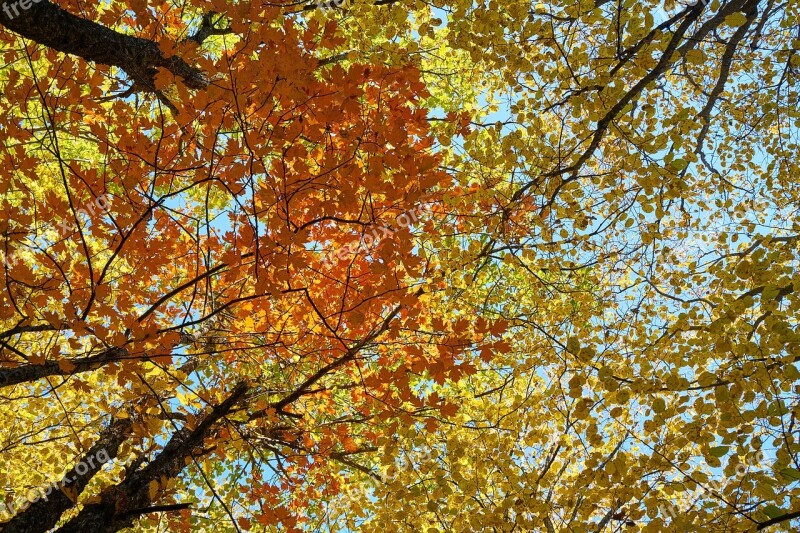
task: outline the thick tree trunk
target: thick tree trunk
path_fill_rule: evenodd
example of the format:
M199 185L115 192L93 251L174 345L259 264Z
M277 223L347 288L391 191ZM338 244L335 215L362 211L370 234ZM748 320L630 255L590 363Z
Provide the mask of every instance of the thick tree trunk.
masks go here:
M175 477L185 468L188 458L194 457L206 437L212 434L215 424L230 412L235 405L240 402L248 390L247 383L239 383L224 402L213 408L193 430L183 428L174 434L159 455L140 470L129 473L123 481L103 491L100 502L85 506L79 514L56 531L60 533L112 533L131 526L137 517L146 513L148 509L158 510L162 508L153 507L154 500L151 496L150 483L165 478L169 479ZM29 531L33 533L47 530L37 528Z
M92 356L77 359L69 360L69 365L63 365L56 361L47 361L41 365L24 364L17 367L0 369L0 388L38 380L45 377L59 375L66 376L94 370L108 362L117 361L128 353L123 349L112 347Z
M55 526L63 513L74 506L75 502L66 494L65 490L70 492L74 498L81 494L91 479L101 469L103 462L116 458L120 446L132 433L132 423L130 419L119 419L112 422L106 429L101 432L100 437L72 468L65 474L60 483L51 486L46 499L40 499L15 516L8 522L0 526L1 533L28 533L36 531L47 531Z
M150 91L155 91L154 79L158 68L163 68L182 79L189 88L198 89L206 87L208 82L203 73L176 56L166 57L154 41L120 33L101 25L74 15L46 0L21 0L31 6L26 9L21 8L19 0L7 0L0 10L0 25L37 43L65 53L81 57L88 61L123 69L137 86Z

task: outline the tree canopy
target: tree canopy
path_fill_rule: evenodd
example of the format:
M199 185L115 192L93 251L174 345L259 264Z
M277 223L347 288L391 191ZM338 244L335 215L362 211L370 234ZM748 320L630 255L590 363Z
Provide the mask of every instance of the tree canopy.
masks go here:
M6 0L0 8L0 426L0 529L3 533L152 531L429 532L793 531L800 526L800 104L800 3L795 0L558 0L545 3L511 0L149 1Z

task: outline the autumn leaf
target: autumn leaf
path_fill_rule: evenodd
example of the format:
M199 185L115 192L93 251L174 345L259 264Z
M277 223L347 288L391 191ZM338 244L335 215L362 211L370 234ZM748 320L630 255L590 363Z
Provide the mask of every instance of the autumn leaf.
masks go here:
M797 5L792 2L565 2L256 2L184 0L174 3L111 0L97 3L7 2L0 11L0 139L0 438L6 500L0 520L4 532L121 530L418 531L705 531L798 530L800 515L796 430L800 407L800 294L797 207L800 203ZM66 496L31 500L56 482Z

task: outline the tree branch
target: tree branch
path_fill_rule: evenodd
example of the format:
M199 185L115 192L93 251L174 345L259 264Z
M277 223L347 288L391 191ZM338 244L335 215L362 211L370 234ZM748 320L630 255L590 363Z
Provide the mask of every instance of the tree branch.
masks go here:
M800 511L795 511L793 512L787 513L776 517L764 522L760 522L757 527L757 531L761 531L773 525L774 525L797 518L800 518Z
M112 533L131 526L136 517L146 512L153 502L150 489L150 482L174 478L184 469L187 463L186 459L194 456L206 437L210 435L215 424L232 410L235 405L243 399L249 388L246 382L240 382L233 389L227 399L211 410L193 430L184 427L174 433L159 455L140 470L130 471L123 481L102 491L100 502L86 505L78 514L56 531L60 533L81 533L89 530L95 533Z
M100 454L104 454L103 461L107 461L116 457L120 446L132 433L132 423L130 419L116 419L102 431L99 438L70 470L64 475L59 483L51 485L45 498L37 501L0 527L3 533L29 533L39 531L47 531L55 526L64 512L75 506L76 501L94 475L99 471L103 463L100 459ZM72 497L67 496L67 490L71 493Z
M48 376L59 375L66 376L93 370L106 363L117 360L128 353L124 349L113 347L104 350L96 355L66 361L70 364L62 366L59 361L47 361L40 365L26 364L13 368L0 368L0 388L37 380Z
M118 67L126 72L136 86L155 93L155 76L161 67L182 79L190 89L202 89L208 85L208 81L202 72L176 56L166 57L154 41L120 33L97 23L76 16L47 0L42 0L25 10L19 10L17 16L10 10L0 9L0 25L24 37L44 46L99 64Z

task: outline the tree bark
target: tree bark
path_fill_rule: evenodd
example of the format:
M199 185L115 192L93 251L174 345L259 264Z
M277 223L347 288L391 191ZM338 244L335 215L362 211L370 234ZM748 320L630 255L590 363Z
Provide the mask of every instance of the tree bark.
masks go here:
M186 466L186 459L195 457L196 450L202 446L203 440L211 434L215 424L230 412L235 405L240 402L249 389L247 383L241 382L232 391L226 400L211 410L193 430L183 428L174 433L159 455L142 469L129 473L123 481L103 491L100 502L86 505L78 515L56 530L59 533L112 533L131 526L138 516L145 513L154 502L150 492L150 483L165 478L169 479L178 475ZM40 531L44 533L47 529L36 528L28 531L35 533Z
M28 533L36 531L48 531L55 526L63 513L75 505L75 501L69 497L63 489L69 490L75 499L81 494L89 482L102 466L100 455L107 461L116 457L120 446L132 433L132 423L130 419L117 419L101 432L100 437L80 459L63 477L60 483L54 483L45 499L38 500L0 527L1 533Z
M154 41L121 33L72 14L47 0L40 0L26 9L21 9L16 1L6 1L0 10L0 25L20 35L44 46L99 64L118 67L125 71L136 86L149 91L155 91L155 76L160 67L183 79L188 88L201 89L208 85L208 81L201 71L191 66L177 56L166 57Z
M0 368L0 388L33 381L49 376L61 375L66 376L93 370L107 363L123 358L127 353L124 349L113 347L92 356L69 360L70 366L61 366L58 361L47 361L40 365L26 364L13 368Z

